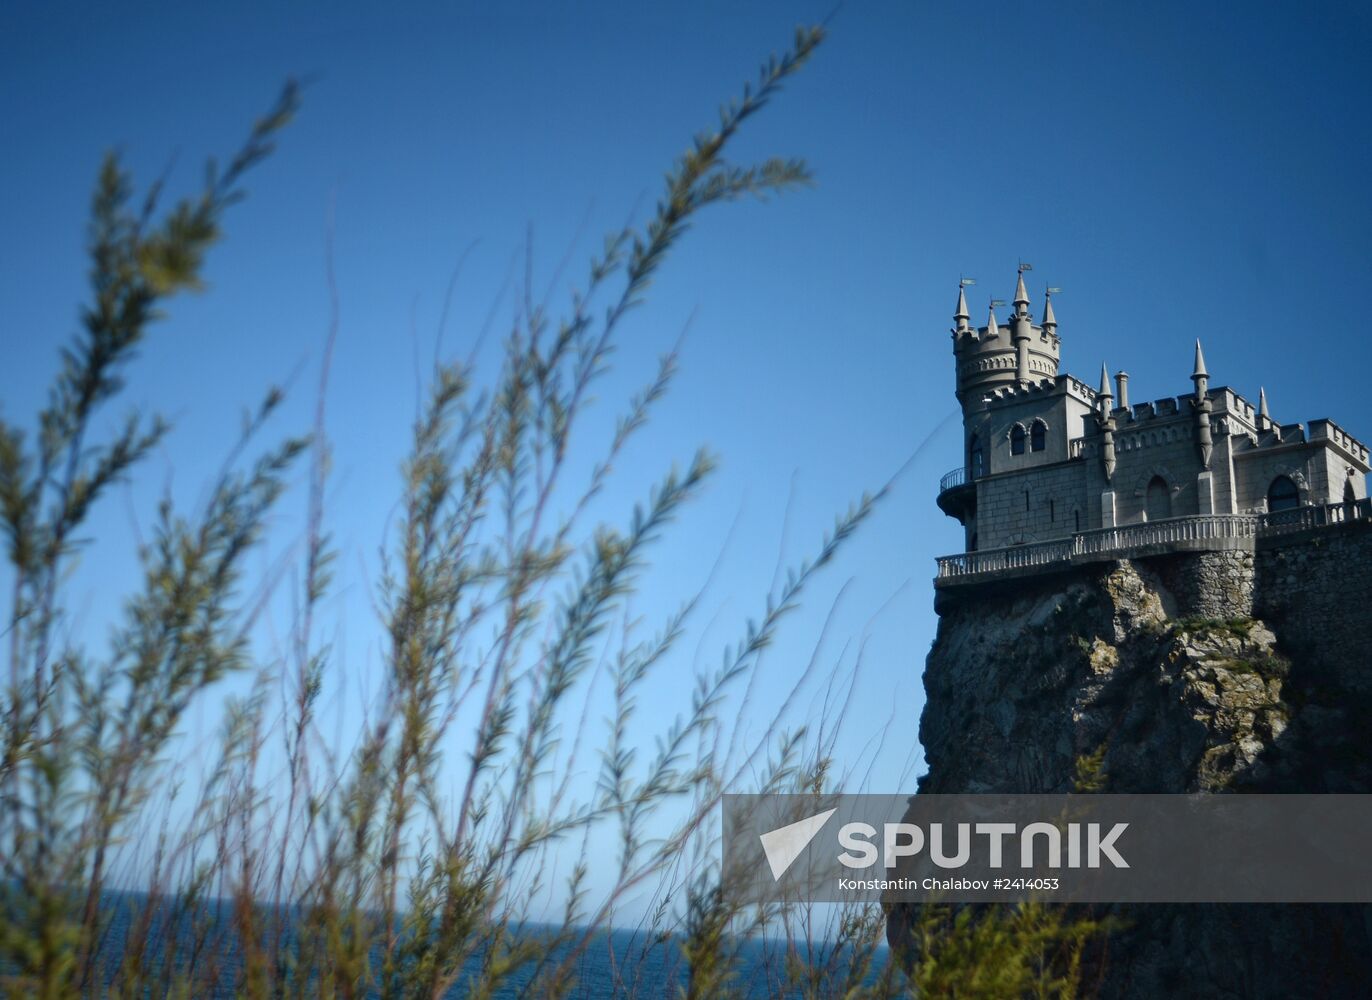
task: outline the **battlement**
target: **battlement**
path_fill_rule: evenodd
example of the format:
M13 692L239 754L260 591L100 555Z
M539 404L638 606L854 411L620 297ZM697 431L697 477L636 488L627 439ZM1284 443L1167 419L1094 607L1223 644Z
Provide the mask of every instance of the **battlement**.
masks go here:
M1328 441L1348 454L1365 464L1369 462L1369 447L1346 432L1328 418L1311 421L1309 429L1309 440L1314 441Z
M982 400L988 410L1008 405L1015 405L1035 398L1065 395L1092 406L1096 405L1097 393L1083 382L1068 374L1061 374L1051 379L1041 379L1022 384L1016 383L999 386L987 392Z
M1000 325L952 330L955 354L962 358L1008 350L1014 351L1011 334L1012 323ZM1042 353L1056 357L1060 355L1061 339L1055 332L1050 332L1035 324L1028 323L1030 340L1037 342Z

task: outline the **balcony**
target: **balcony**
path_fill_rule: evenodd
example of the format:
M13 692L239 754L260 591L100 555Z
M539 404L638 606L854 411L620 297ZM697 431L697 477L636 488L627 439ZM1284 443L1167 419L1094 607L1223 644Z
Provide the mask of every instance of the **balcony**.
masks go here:
M965 524L969 515L974 515L976 502L975 479L966 467L961 466L950 471L941 477L937 502L943 512Z
M939 491L941 493L969 484L968 470L961 466L952 470L941 477Z

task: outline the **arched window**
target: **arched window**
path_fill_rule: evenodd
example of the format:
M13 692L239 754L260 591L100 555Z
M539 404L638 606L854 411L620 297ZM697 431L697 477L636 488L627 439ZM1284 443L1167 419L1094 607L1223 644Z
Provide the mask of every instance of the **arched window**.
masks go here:
M1267 494L1268 512L1275 512L1294 509L1300 507L1300 497L1298 488L1291 478L1281 474L1272 481Z
M1154 476L1147 485L1145 500L1145 519L1151 521L1169 518L1172 516L1171 501L1171 492L1165 480L1160 476Z
M1032 425L1030 433L1030 447L1032 452L1039 452L1044 450L1046 446L1046 424L1040 420L1036 420Z
M1011 454L1016 456L1025 454L1026 432L1022 425L1016 423L1011 432Z
M969 447L969 466L972 479L980 478L984 471L984 455L979 436L974 434L971 439Z

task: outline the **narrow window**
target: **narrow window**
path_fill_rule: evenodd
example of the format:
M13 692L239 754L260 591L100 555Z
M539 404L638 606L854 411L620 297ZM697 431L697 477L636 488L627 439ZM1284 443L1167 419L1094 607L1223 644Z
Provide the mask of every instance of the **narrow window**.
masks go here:
M1080 530L1080 514L1079 510L1074 510L1074 531L1079 532Z
M1145 518L1149 521L1165 519L1172 517L1170 490L1165 480L1160 476L1154 476L1148 484L1145 499Z
M1030 510L1030 495L1027 489L1024 493L1025 509L1026 513Z
M1025 454L1026 432L1022 425L1016 424L1012 430L1011 435L1011 453L1016 456Z
M1345 480L1343 499L1345 503L1352 503L1356 502L1356 496L1352 480Z
M969 459L969 466L972 479L980 478L983 473L984 455L978 435L973 435L970 442Z
M1046 425L1041 421L1035 421L1031 427L1030 438L1030 443L1031 451L1036 452L1040 452L1044 450L1046 446Z
M1055 501L1050 498L1050 522L1055 522Z
M1281 475L1274 479L1268 491L1267 498L1269 512L1274 512L1294 509L1300 506L1299 490L1293 480L1289 476Z

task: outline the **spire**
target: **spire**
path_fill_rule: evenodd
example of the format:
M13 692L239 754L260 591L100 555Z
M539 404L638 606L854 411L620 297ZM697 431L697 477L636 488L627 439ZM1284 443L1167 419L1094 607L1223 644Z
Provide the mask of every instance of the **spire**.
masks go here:
M968 329L968 321L970 317L966 303L964 287L960 281L957 306L954 318L957 331L963 331Z
M1261 387L1260 392L1258 416L1262 420L1270 420L1270 415L1267 397L1266 398L1265 387Z
M1195 384L1195 400L1193 404L1195 413L1196 429L1195 435L1203 471L1209 471L1213 452L1213 433L1209 417L1214 407L1208 396L1209 375L1205 364L1200 341L1196 341L1194 372L1191 377Z
M998 336L999 332L994 311L995 308L994 303L990 308L987 327L986 338L990 339Z
M1018 274L1015 295L1013 302L1015 316L1028 316L1027 308L1029 304L1029 300L1023 276L1026 265L1021 264Z
M1056 329L1057 323L1051 303L1051 292L1045 293L1045 302L1042 322L1041 323L1042 328L1050 333L1054 333Z
M1098 397L1113 399L1113 395L1110 385L1110 378L1108 372L1107 367L1103 362L1101 372L1100 387L1098 393Z
M1209 377L1206 367L1200 340L1196 341L1194 369L1192 375L1192 379L1205 378Z

